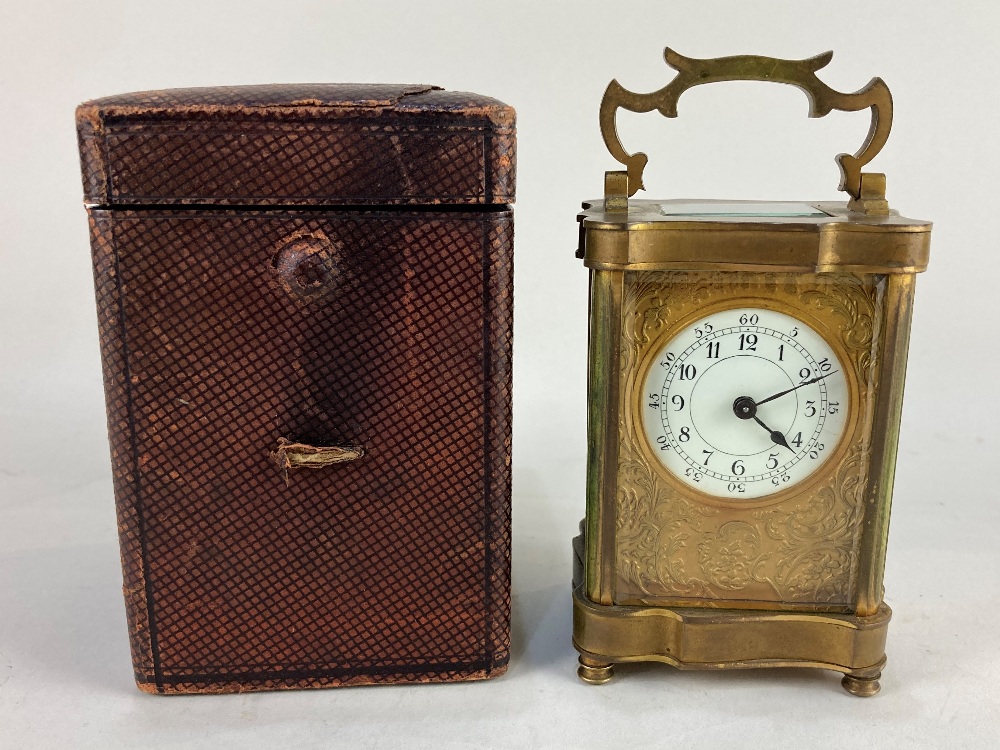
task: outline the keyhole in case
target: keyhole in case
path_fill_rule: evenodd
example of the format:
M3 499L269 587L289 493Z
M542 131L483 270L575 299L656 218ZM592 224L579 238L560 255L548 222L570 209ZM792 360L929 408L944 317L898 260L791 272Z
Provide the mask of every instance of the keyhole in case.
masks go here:
M320 231L311 233L297 233L289 237L280 244L271 261L286 292L292 297L299 300L310 300L324 298L338 286L338 247L331 243Z
M298 285L304 289L320 287L326 280L327 276L327 272L321 259L314 255L302 259L293 270L293 276Z

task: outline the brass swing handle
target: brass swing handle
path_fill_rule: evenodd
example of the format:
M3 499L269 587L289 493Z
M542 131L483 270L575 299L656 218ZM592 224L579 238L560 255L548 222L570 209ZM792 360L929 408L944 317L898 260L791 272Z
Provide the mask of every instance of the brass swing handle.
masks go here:
M810 117L819 118L834 110L853 112L870 107L872 114L871 125L864 143L854 155L840 154L836 157L841 173L839 189L848 193L857 201L880 198L884 205L884 174L862 174L861 169L877 155L887 141L892 121L892 97L887 85L879 78L874 78L862 89L853 93L838 92L819 80L815 73L831 62L833 51L803 60L786 60L752 55L705 59L687 58L666 47L664 60L679 73L662 89L646 94L630 92L613 79L606 90L600 106L600 125L605 144L614 158L626 167L626 174L609 172L606 185L606 204L610 198L615 205L608 206L608 211L627 207L627 199L643 187L642 176L648 159L645 153L628 154L622 145L617 132L616 117L618 108L640 113L656 110L669 119L677 116L677 101L683 92L697 85L725 81L752 80L790 84L804 91L810 102ZM876 209L868 213L888 212L886 206L869 206ZM621 185L621 178L627 179L627 185Z

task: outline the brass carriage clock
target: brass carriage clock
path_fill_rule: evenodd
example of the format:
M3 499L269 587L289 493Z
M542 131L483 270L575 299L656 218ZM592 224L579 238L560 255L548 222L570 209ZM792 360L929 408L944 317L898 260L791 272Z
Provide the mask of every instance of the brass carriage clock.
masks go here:
M702 60L686 58L668 49L665 61L679 73L654 94L634 94L612 81L601 104L600 119L605 144L626 170L606 173L604 199L583 204L580 253L590 271L587 514L575 546L574 644L580 653L579 676L590 684L610 680L615 662L658 660L686 670L802 665L842 672L844 688L858 696L878 692L890 609L883 603L882 582L915 276L927 267L931 223L902 218L886 204L884 175L860 172L883 147L891 127L892 103L888 87L878 78L853 95L836 92L816 77L833 53L798 62L751 56ZM627 154L615 131L618 108L675 117L678 96L695 85L728 80L758 80L792 84L807 93L814 118L835 110L872 110L869 134L858 154L837 156L848 203L772 203L629 199L642 185L646 154Z

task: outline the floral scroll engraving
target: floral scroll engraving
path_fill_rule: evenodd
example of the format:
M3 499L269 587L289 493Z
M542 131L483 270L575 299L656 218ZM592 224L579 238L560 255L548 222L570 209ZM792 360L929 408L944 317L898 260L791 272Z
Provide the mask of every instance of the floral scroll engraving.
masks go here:
M699 602L710 605L739 600L750 606L771 603L835 609L848 607L853 597L868 466L867 461L883 287L879 277L868 276L649 271L627 273L622 313L621 383L622 389L616 531L617 569L616 601L621 604ZM643 448L645 437L632 408L644 358L683 318L700 314L699 310L734 299L772 301L819 325L838 340L838 348L857 385L856 416L844 439L847 445L808 492L773 504L747 508L705 503L688 496L680 484L669 481Z
M705 535L705 540L698 545L699 559L702 570L711 583L721 589L735 591L745 588L752 580L758 580L759 570L764 562L760 534L754 525L741 521L731 521L726 523L716 531Z

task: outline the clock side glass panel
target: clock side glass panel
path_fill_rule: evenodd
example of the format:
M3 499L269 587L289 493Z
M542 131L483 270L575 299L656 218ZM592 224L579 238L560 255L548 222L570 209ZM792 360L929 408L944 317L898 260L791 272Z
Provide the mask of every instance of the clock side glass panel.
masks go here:
M843 365L827 341L810 325L787 314L764 308L742 307L715 312L690 323L659 346L644 377L641 403L642 423L650 450L670 476L698 493L729 502L754 501L788 490L808 479L826 462L844 436L849 410L850 391Z

